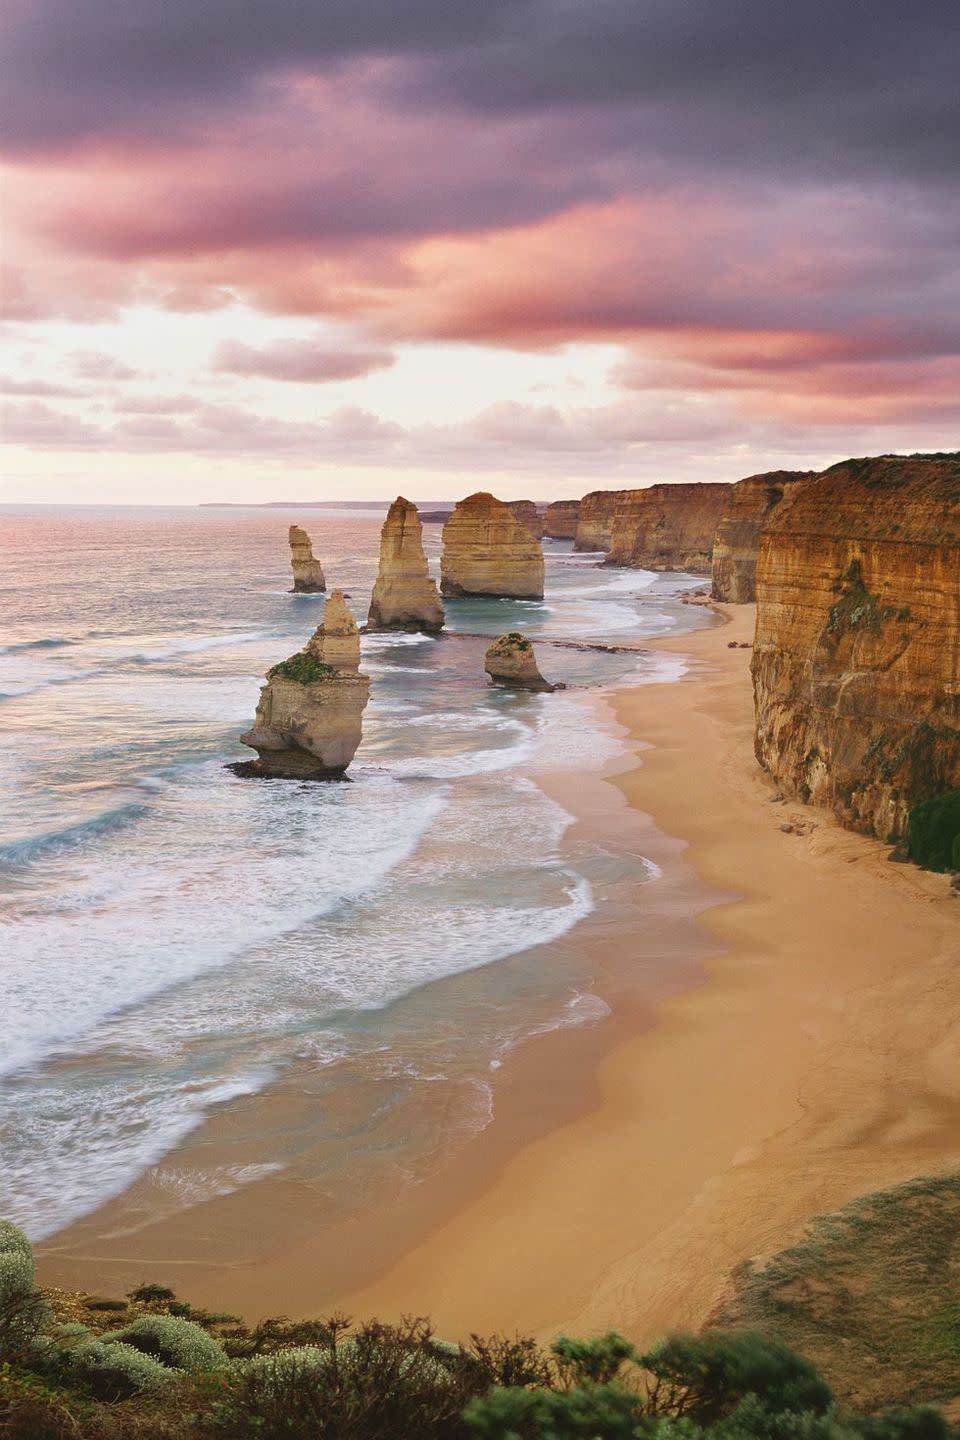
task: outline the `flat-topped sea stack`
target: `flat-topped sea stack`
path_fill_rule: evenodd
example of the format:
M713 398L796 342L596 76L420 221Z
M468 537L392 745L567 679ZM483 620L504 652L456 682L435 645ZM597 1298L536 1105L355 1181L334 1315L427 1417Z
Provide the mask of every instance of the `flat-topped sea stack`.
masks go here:
M757 624L752 667L755 701L757 758L787 796L831 808L844 824L886 840L905 836L909 811L919 802L960 786L960 453L908 457L886 456L842 462L804 483L772 514L762 535L756 572Z
M508 505L486 492L478 492L459 502L444 527L440 588L443 595L452 597L491 596L524 599L542 599L544 587L544 562L541 544L515 516Z
M657 484L638 491L626 492L614 514L607 564L658 571L684 571L709 574L711 570L713 545L719 523L726 509L733 486L728 483L699 483Z
M326 591L326 582L320 561L314 556L309 535L300 526L292 525L289 528L289 539L293 577L292 593L321 593Z
M575 539L576 537L580 506L580 500L565 500L548 503L543 519L543 535L549 538L560 539Z
M538 540L542 537L543 531L542 517L535 503L529 500L518 500L505 502L518 520L525 526L534 538Z
M797 483L812 477L813 471L797 472L780 470L750 476L734 484L726 510L717 528L712 557L712 599L731 603L751 603L756 599L755 578L760 536L777 507Z
M510 632L501 636L485 651L484 668L490 679L496 683L533 691L552 692L556 687L547 682L539 671L532 642L518 632Z
M362 737L362 717L369 695L370 678L359 672L360 647L358 626L340 590L334 591L327 602L323 621L304 649L272 668L267 675L252 728L240 738L242 743L257 750L258 760L234 768L239 774L292 779L323 779L341 777L351 762Z
M393 630L438 633L444 624L444 612L435 581L430 575L422 541L422 527L416 505L399 496L391 505L382 529L378 575L373 589L366 627L366 631L386 631Z
M613 519L617 508L626 497L640 492L624 490L599 490L586 494L579 502L574 551L608 551L611 543Z

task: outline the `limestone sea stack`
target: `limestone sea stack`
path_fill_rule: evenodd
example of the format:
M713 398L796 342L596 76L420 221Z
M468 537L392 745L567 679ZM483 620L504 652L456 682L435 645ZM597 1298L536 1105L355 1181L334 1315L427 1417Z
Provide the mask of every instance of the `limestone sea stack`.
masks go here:
M579 502L574 551L608 551L611 543L613 517L620 503L627 497L641 492L624 490L601 490L588 493Z
M267 675L252 728L240 738L242 743L257 750L258 760L237 768L238 773L293 779L320 779L340 777L351 763L362 736L362 717L369 695L370 678L359 671L360 655L359 629L341 591L336 589L327 601L323 621L304 649L272 668Z
M815 472L794 472L781 470L750 476L734 484L726 510L717 529L712 556L712 599L731 603L751 603L756 599L755 574L761 533L777 507L797 483L810 478Z
M580 500L553 501L547 505L543 520L543 535L549 538L562 539L575 539L576 537L580 506Z
M517 519L508 506L487 492L478 492L459 502L444 527L440 588L443 595L452 597L491 596L525 599L542 599L544 588L544 562L541 544Z
M435 582L430 575L422 541L422 527L416 505L399 496L390 507L381 534L379 569L372 595L366 627L368 631L398 630L438 633L444 624L444 613Z
M710 574L714 541L719 523L726 509L733 488L730 483L699 483L657 484L638 491L626 492L614 514L609 551L606 564L660 571L675 570Z
M552 692L556 687L547 682L539 671L532 642L518 632L510 632L501 636L486 650L484 662L485 671L494 682L526 690Z
M752 667L756 717L756 755L785 795L831 808L845 825L886 840L903 837L909 812L919 802L960 786L960 453L908 457L886 456L842 462L800 485L773 512L761 537L756 575L757 625Z
M541 539L543 532L542 518L535 502L527 500L506 501L509 508L515 516L528 530L535 539Z
M294 593L320 593L326 591L326 582L320 561L314 556L310 536L300 527L292 524L289 528L289 541L291 552L291 563L294 581L292 589Z

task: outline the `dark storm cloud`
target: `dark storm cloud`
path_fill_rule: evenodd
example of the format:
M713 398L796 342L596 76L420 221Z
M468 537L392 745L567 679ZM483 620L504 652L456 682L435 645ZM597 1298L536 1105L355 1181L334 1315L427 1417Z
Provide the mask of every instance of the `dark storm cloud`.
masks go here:
M346 60L391 59L379 81L395 102L414 107L439 102L494 114L588 106L626 109L634 119L636 143L669 155L718 162L747 157L769 169L787 163L834 169L954 172L960 131L960 88L956 79L960 8L953 0L809 0L788 5L771 0L491 0L203 0L9 0L3 45L7 71L1 133L14 148L69 144L95 137L198 136L217 121L246 111L266 82L282 74L329 72Z

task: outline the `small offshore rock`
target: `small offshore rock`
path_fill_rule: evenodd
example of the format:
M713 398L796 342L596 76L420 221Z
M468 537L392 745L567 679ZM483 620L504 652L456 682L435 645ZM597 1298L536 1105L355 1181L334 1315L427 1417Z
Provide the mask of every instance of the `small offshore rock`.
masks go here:
M518 632L508 632L500 637L486 651L484 665L487 674L493 682L533 691L551 692L557 688L544 679L537 665L533 644Z
M289 541L291 552L291 563L294 579L292 593L322 593L326 591L326 583L321 564L313 554L312 543L307 532L298 526L292 524L289 528Z

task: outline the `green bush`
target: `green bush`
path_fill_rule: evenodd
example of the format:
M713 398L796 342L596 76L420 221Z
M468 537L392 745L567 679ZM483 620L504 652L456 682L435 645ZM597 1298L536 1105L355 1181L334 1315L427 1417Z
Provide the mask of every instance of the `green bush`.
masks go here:
M944 872L960 867L960 790L953 790L922 802L911 811L909 817L909 846L911 858L924 868L938 872Z
M0 1220L0 1361L19 1362L29 1353L49 1315L49 1310L45 1298L35 1285L35 1272L32 1248L24 1232L9 1220Z
M272 667L268 673L268 678L280 676L305 685L329 678L337 673L335 667L320 661L309 651L301 651Z
M142 1316L129 1325L111 1334L106 1342L112 1344L121 1343L157 1360L170 1369L187 1371L224 1369L228 1363L226 1352L220 1343L199 1325L190 1320L172 1315L155 1314Z
M92 1394L100 1399L113 1401L156 1392L171 1384L175 1378L174 1373L155 1358L127 1344L93 1338L69 1351L69 1363L75 1375L87 1384Z

